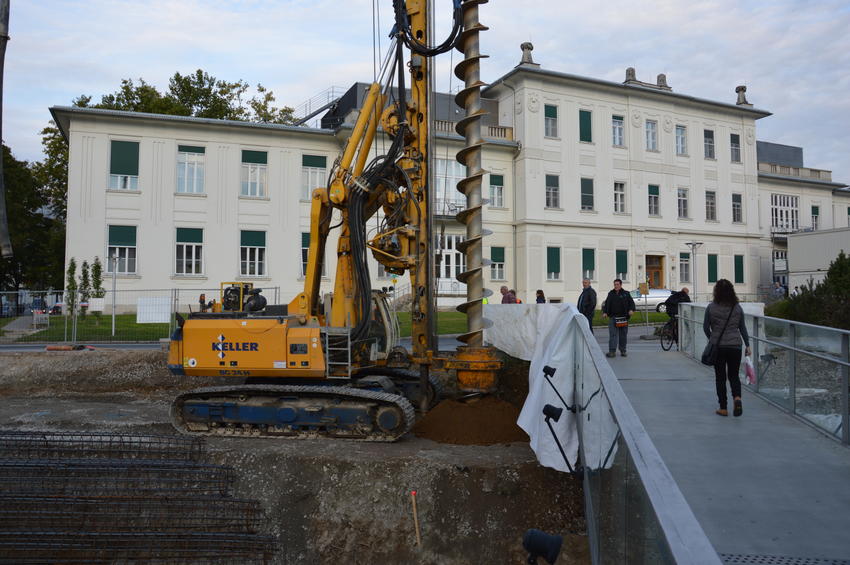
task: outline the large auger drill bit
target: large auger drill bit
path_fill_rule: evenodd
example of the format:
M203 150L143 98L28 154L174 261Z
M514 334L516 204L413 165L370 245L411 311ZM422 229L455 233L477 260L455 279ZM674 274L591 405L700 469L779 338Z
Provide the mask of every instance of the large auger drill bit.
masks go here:
M465 138L467 144L456 155L457 161L467 166L467 177L458 183L457 189L466 195L468 206L455 217L467 227L466 240L459 245L459 250L466 255L466 270L456 278L467 286L467 301L456 308L467 315L467 332L457 338L468 345L459 347L456 359L459 386L465 390L487 391L495 387L495 369L499 368L495 349L483 346L483 330L492 323L483 317L483 300L493 293L483 285L483 268L491 262L482 258L483 237L492 233L482 228L482 178L486 172L482 166L482 151L481 118L488 113L481 108L480 88L487 85L480 80L480 59L488 56L480 54L479 32L489 29L478 22L478 6L489 0L464 0L462 5L463 17L463 29L456 42L456 48L464 54L464 58L455 68L455 75L465 82L465 86L455 97L456 104L465 108L467 115L456 124L456 132Z

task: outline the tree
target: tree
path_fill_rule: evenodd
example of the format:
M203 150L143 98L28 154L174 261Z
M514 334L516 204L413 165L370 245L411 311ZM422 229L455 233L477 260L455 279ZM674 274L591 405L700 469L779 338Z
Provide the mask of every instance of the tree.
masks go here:
M850 329L850 257L842 250L835 260L831 262L825 278L815 285L811 283L802 286L800 294L790 297L766 313L773 315L779 314L792 320L841 329Z
M103 281L102 272L102 265L98 256L96 256L91 267L91 275L92 297L97 298L103 298L105 295L105 291L102 285ZM98 326L102 313L101 309L94 312Z
M66 275L65 294L65 300L64 298L66 313L72 313L75 311L77 299L76 263L75 258L71 257L68 263Z
M9 229L15 256L0 260L0 287L4 290L18 290L24 287L34 290L39 290L61 286L64 255L64 229L61 222L45 213L46 198L44 192L40 190L32 168L27 162L15 159L9 148L4 145L2 149L3 166L5 174L6 196Z
M91 295L92 288L91 284L89 266L88 262L84 260L81 265L81 269L79 285L79 298L81 307L80 308L82 318L85 318L88 308L88 302Z

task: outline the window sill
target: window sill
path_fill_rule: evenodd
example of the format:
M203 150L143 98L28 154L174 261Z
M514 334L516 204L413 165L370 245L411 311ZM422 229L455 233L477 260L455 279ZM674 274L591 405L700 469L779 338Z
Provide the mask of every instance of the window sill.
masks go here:
M270 198L266 196L253 196L241 195L240 193L239 198L241 200L266 201L270 201Z
M134 273L128 274L117 273L116 278L119 279L124 279L128 280L141 279L142 277L138 274ZM110 271L110 273L105 273L104 280L111 279L113 275Z
M108 193L122 194L139 195L141 194L141 190L119 189L113 189L107 188L106 191Z
M741 221L733 221L732 224L737 225L745 225L745 222ZM813 228L813 231L817 231L817 228Z
M561 138L559 137L545 136L544 134L544 139L556 141L561 141Z
M507 279L503 278L490 278L491 282L507 282Z
M557 207L545 207L544 210L557 211L563 211L563 208Z
M563 279L557 278L559 279L547 279L546 282L551 282L555 283L559 282L563 282Z
M704 157L704 160L709 161L717 162L716 158L712 157Z
M708 217L705 221L708 223L720 224L719 220L715 219L708 219Z
M689 222L693 221L693 218L689 217L678 217L678 220L681 221L685 221Z
M175 192L174 195L180 197L202 198L206 198L207 197L207 193L197 193L179 192Z
M580 209L580 214L596 215L600 212L594 209Z
M590 141L585 141L579 140L579 142L580 144L594 146L595 144L594 142Z
M656 154L660 153L660 150L656 149L651 149L647 148L646 151L647 152L652 153L656 153Z
M688 158L690 157L689 154L685 153L680 153L682 154L677 153L676 156L679 157L684 158Z
M243 275L241 274L236 276L236 278L242 278L253 281L272 281L271 277L265 275L261 276L255 275Z
M612 144L612 148L619 149L627 149L627 146L623 145L620 145Z
M735 165L743 165L743 162L741 161L730 161L730 164Z
M170 278L173 280L208 280L207 276L202 274L196 275L173 274Z
M612 213L617 216L631 216L631 213L627 212L616 212L616 211Z
M648 214L649 219L650 218L661 219L664 217L662 215L658 214Z

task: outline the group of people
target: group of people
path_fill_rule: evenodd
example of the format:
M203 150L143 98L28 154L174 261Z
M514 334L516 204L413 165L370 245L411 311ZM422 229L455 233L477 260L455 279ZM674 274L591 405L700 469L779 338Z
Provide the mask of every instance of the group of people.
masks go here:
M730 385L733 404L733 415L737 417L743 414L739 373L742 357L741 343L745 346L744 354L749 356L751 352L748 332L744 320L744 313L731 281L721 278L714 286L712 301L706 309L703 321L703 330L708 340L717 347L718 353L714 366L716 390L719 407L715 413L720 416L729 416L726 381ZM607 320L609 336L607 357L614 358L618 349L622 357L627 357L628 322L636 309L635 303L629 291L624 289L620 278L613 280L613 288L608 293L601 305L602 317ZM586 319L591 329L597 302L597 295L588 278L582 280L582 289L577 302L577 309ZM673 293L665 302L666 311L671 318L678 316L678 305L683 302L690 302L689 289L685 287ZM501 286L502 304L520 303L514 290ZM546 299L542 290L537 290L536 303L544 303Z

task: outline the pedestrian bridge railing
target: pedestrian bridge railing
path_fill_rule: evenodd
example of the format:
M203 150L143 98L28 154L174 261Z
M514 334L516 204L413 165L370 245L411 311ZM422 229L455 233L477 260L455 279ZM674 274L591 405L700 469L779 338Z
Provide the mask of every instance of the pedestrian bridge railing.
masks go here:
M576 315L570 323L575 324L575 391L574 404L578 429L585 502L585 511L593 564L627 563L632 564L703 564L720 565L721 561L683 496L627 398L584 318Z
M754 385L745 385L754 393L846 445L850 444L850 423L848 419L848 401L850 397L850 331L752 314L745 314L745 321L751 342L756 379ZM680 304L680 334L681 349L687 355L698 360L707 342L702 327L706 304Z

